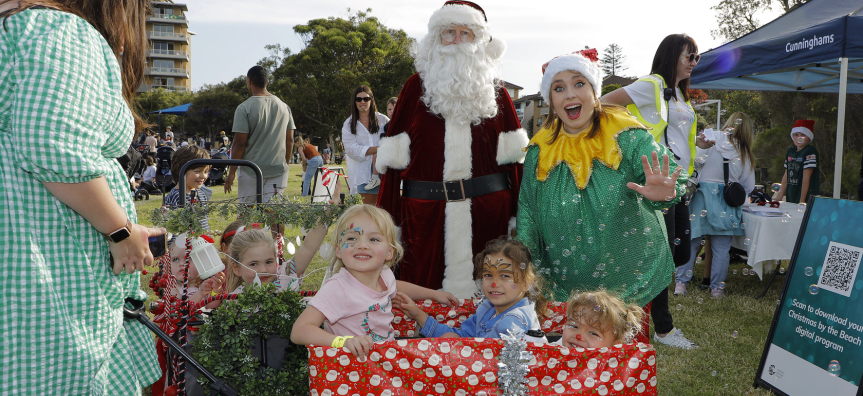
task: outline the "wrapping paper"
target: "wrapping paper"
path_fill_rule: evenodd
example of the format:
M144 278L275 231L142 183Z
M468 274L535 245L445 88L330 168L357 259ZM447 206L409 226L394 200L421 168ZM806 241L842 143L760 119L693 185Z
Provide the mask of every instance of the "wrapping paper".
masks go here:
M352 395L370 396L419 395L452 395L457 396L480 395L498 395L497 380L497 357L505 342L499 339L461 338L399 340L377 343L367 359L356 359L345 349L309 345L309 366L310 394L315 396ZM631 344L599 349L571 349L547 344L529 343L526 349L534 355L529 365L528 388L531 395L656 395L656 360L654 348L644 344Z
M430 300L418 301L417 304L421 309L439 322L457 329L471 315L475 313L477 307L482 301L478 299L460 299L457 307L450 307ZM547 302L546 319L541 321L543 331L547 333L555 333L562 334L562 327L565 323L566 302ZM412 337L420 335L417 328L417 324L398 309L393 309L394 319L392 323L397 337Z

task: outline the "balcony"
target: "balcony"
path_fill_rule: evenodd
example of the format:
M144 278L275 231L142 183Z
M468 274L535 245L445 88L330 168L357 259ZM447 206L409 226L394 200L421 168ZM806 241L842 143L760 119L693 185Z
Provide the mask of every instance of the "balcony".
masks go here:
M184 86L168 85L152 85L142 84L137 91L139 93L146 92L155 89L161 88L171 92L187 92L188 88Z
M163 23L176 24L188 26L187 18L183 15L167 15L159 14L157 15L148 15L146 21L153 23Z
M166 50L158 49L147 49L147 58L173 59L177 59L189 61L189 54L185 51Z
M172 77L176 77L189 78L189 74L187 69L181 68L171 68L153 67L149 67L145 69L145 75L157 76Z
M185 33L173 33L167 32L147 31L148 39L152 40L167 41L179 41L189 43L189 35Z

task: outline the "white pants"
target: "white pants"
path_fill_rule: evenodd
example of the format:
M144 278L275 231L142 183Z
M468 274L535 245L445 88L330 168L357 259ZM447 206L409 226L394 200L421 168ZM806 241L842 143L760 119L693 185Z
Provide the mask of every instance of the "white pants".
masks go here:
M245 204L252 204L257 203L256 196L256 177L247 175L244 171L237 169L237 176L239 202ZM264 179L263 184L263 202L267 203L274 195L282 193L287 186L288 172L286 172L280 176Z

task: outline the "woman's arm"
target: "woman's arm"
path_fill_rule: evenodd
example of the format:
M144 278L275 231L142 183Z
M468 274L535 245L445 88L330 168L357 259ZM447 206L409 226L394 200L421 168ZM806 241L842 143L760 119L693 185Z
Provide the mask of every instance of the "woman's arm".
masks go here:
M601 97L600 100L601 103L605 103L614 104L622 106L627 106L634 103L634 102L628 93L622 88L617 89Z
M52 195L75 211L91 224L99 233L108 234L126 226L128 217L115 199L104 177L98 177L86 182L75 183L41 182ZM132 224L130 237L118 243L108 242L110 252L113 258L113 273L118 274L124 270L130 274L153 262L153 256L149 249L148 237L162 235L166 232L164 228L156 229Z

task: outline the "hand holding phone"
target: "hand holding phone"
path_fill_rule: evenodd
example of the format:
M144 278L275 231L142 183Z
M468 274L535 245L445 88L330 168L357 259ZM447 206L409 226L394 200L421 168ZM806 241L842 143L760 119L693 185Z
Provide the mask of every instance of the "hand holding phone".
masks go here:
M167 243L165 234L157 236L152 236L148 238L150 250L154 258L158 258L165 255L167 251Z

